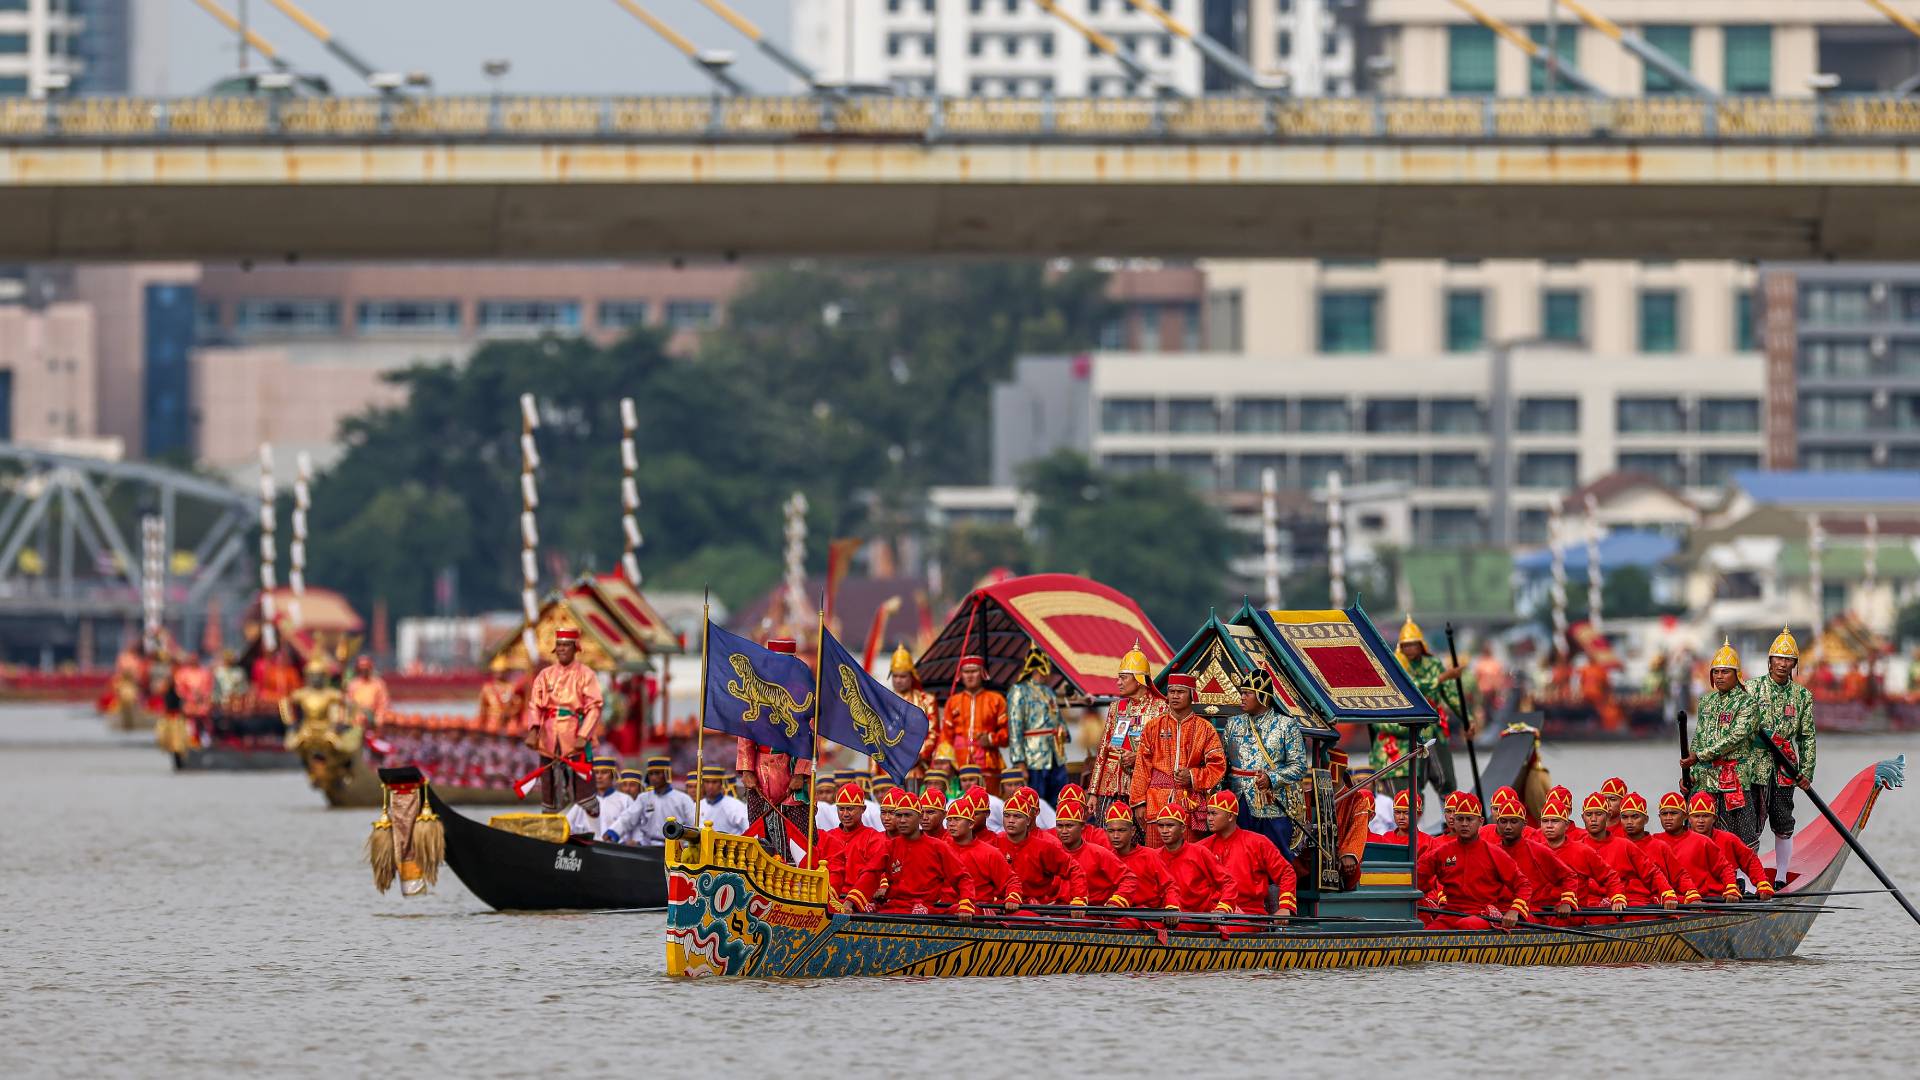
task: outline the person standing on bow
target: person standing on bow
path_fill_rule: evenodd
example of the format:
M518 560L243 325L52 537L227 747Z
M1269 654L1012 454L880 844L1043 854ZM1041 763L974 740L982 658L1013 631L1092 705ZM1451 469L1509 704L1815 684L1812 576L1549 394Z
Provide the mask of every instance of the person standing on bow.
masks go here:
M1176 672L1166 675L1167 713L1148 722L1139 737L1139 751L1131 781L1130 802L1145 821L1160 822L1162 805L1177 795L1187 811L1191 839L1207 835L1204 801L1226 774L1226 756L1219 737L1209 720L1191 711L1196 682L1192 674ZM1149 834L1150 846L1158 839L1158 830Z
M1775 868L1774 888L1784 887L1791 860L1795 827L1794 787L1810 788L1815 761L1814 702L1810 691L1793 680L1799 657L1796 640L1785 627L1769 647L1767 673L1746 682L1745 691L1753 699L1757 713L1759 737L1772 741L1794 765L1800 777L1790 782L1782 771L1772 770L1773 782L1763 785L1767 791L1766 818L1774 838ZM1771 762L1772 756L1762 745L1761 756Z
M984 656L968 655L961 658L958 671L960 686L946 702L941 714L940 735L936 745L943 743L951 747L955 762L961 766L972 764L979 766L984 774L987 788L997 787L1002 766L1002 749L1008 745L1007 698L985 686L986 667Z
M1037 647L1030 647L1019 678L1006 695L1009 743L1007 753L1008 765L1024 765L1027 771L1027 785L1034 788L1044 804L1053 805L1067 780L1066 757L1067 730L1063 724L1058 698L1049 682L1053 674L1051 659Z
M1240 685L1241 713L1227 718L1221 738L1227 761L1226 783L1238 801L1238 826L1268 838L1282 853L1290 854L1295 811L1304 819L1304 799L1298 785L1311 771L1304 732L1295 718L1274 708L1276 699L1272 676L1264 669L1255 669Z
M1715 654L1710 664L1711 689L1697 704L1690 752L1680 763L1691 768L1693 789L1713 793L1718 804L1721 824L1750 848L1756 848L1761 824L1766 815L1766 800L1776 769L1771 755L1754 740L1759 727L1759 713L1754 699L1740 683L1738 654L1727 641Z
M378 727L390 711L391 698L386 683L375 671L371 656L363 654L357 658L355 674L346 684L345 693L351 720L369 729Z
M1109 706L1099 745L1089 749L1092 756L1086 786L1092 809L1104 821L1111 806L1116 803L1131 809L1132 776L1136 765L1139 736L1149 722L1166 715L1166 701L1154 691L1149 678L1148 661L1137 643L1122 659L1115 682L1119 697Z
M1436 745L1430 759L1434 767L1422 770L1423 779L1431 783L1437 795L1443 799L1458 788L1449 738L1452 728L1448 718L1454 715L1455 693L1472 693L1460 681L1463 669L1461 665L1446 666L1429 652L1422 630L1408 615L1400 631L1396 655L1417 689L1424 696L1440 718ZM1410 748L1411 728L1407 725L1374 724L1374 765L1377 770ZM1392 783L1396 789L1407 784L1406 774L1397 774ZM1465 737L1470 739L1478 732L1476 728L1465 731ZM1449 682L1455 683L1451 689L1442 686Z
M583 776L567 763L587 755L599 723L603 698L597 675L583 663L578 662L579 630L572 627L556 628L552 662L535 675L528 694L529 727L525 744L541 756L543 767L539 781L543 812L556 814L566 805L578 801L588 816L598 818L598 798L590 774Z
M764 849L782 861L794 862L794 846L803 848L808 834L808 818L812 811L793 797L794 780L810 776L814 762L765 747L748 738L736 736L736 767L740 784L740 796L748 811L749 833L760 839ZM773 638L764 642L765 649L776 654L793 655L798 651L793 639Z
M919 752L916 763L908 772L906 777L909 783L918 782L931 766L939 735L938 708L934 696L922 687L911 652L902 644L897 646L890 659L890 685L896 695L921 709L928 719L927 735Z

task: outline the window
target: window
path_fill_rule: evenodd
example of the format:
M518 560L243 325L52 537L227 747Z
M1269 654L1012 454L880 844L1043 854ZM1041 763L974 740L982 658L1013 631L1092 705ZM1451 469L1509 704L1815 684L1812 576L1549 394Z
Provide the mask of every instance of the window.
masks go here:
M1478 511L1470 508L1435 508L1429 512L1428 522L1430 542L1441 545L1472 544L1484 542L1486 535L1485 525Z
M1319 350L1324 353L1363 353L1376 351L1378 347L1376 332L1377 292L1325 292L1320 295L1319 329Z
M1679 453L1623 453L1618 456L1618 467L1620 471L1642 473L1650 476L1667 486L1677 488L1685 486L1685 471Z
M1243 302L1241 290L1229 289L1209 293L1206 304L1207 329L1206 340L1210 348L1230 352L1240 352L1243 347L1242 321L1243 315Z
M1889 374L1904 376L1920 375L1920 341L1905 340L1893 342L1888 362Z
M1759 455L1750 453L1709 452L1701 455L1699 461L1699 487L1718 487L1730 483L1733 473L1760 469Z
M1039 37L1039 44L1040 52L1043 57L1054 57L1055 49L1054 35L1050 34L1046 34Z
M1435 488L1471 488L1484 487L1488 484L1489 472L1485 464L1475 454L1434 454L1430 459L1429 485Z
M236 301L234 311L234 330L239 333L306 335L337 333L340 327L340 305L336 300L286 298L282 299L253 299Z
M1496 55L1494 33L1486 27L1477 24L1449 25L1448 32L1448 90L1454 94L1492 94L1496 87Z
M1890 400L1890 423L1893 428L1902 431L1911 431L1920 430L1920 398L1909 394L1893 395Z
M1186 351L1199 351L1201 344L1201 310L1199 302L1185 302L1169 305L1170 309L1180 317L1179 337L1181 348Z
M1207 454L1171 454L1168 460L1168 470L1185 479L1196 490L1209 491L1218 488L1218 472L1214 458Z
M1642 290L1639 296L1639 350L1643 353L1673 353L1679 350L1679 296L1675 290Z
M1624 434L1671 433L1682 431L1684 414L1680 402L1672 398L1649 398L1621 397L1617 403L1617 432Z
M1683 25L1652 25L1644 28L1643 35L1648 44L1671 59L1683 68L1691 71L1691 62L1693 27ZM1677 93L1681 88L1677 82L1651 64L1643 63L1643 92L1650 95Z
M1159 305L1144 303L1137 306L1138 318L1140 328L1139 341L1141 348L1147 350L1158 350L1161 345L1161 326Z
M0 34L0 54L25 54L28 50L28 37L24 34Z
M1802 317L1806 322L1841 325L1855 324L1867 321L1871 318L1871 297L1869 288L1864 285L1808 285L1803 288L1801 297Z
M891 57L897 57L901 54L904 35L895 33L887 35L887 54ZM891 0L896 4L898 0Z
M1858 378L1870 376L1872 369L1870 344L1863 339L1836 339L1805 342L1798 364L1800 374L1804 376L1838 378Z
M1772 27L1767 25L1728 25L1723 28L1723 90L1731 94L1770 94L1772 90Z
M1291 35L1290 30L1282 29L1278 32L1277 41L1277 53L1282 59L1291 55Z
M1018 0L1005 0L1005 12L1010 15L1017 13L1018 4Z
M1200 399L1173 399L1168 402L1168 431L1172 433L1215 433L1220 429L1215 404L1212 400Z
M498 331L517 332L579 329L581 318L579 302L570 301L529 300L481 301L478 308L478 324L482 331Z
M1385 434L1416 433L1418 429L1418 403L1411 399L1381 399L1368 401L1365 405L1365 431L1374 434Z
M1900 321L1908 323L1920 322L1920 288L1912 287L1904 287L1898 290L1897 309L1897 317Z
M1734 321L1732 336L1735 352L1752 352L1758 348L1756 317L1754 305L1754 290L1748 288L1736 290L1734 298Z
M1336 454L1302 454L1299 459L1300 478L1302 485L1313 491L1324 488L1328 474L1338 474L1343 482L1351 480L1351 467L1345 456Z
M1389 453L1378 453L1366 455L1366 479L1370 482L1402 483L1411 486L1417 485L1419 477L1418 456L1411 454Z
M1122 474L1138 473L1153 471L1156 467L1154 457L1150 454L1106 454L1101 458L1101 468L1109 473Z
M1107 351L1122 351L1128 348L1127 324L1125 316L1121 315L1104 321L1101 325L1098 336L1098 348Z
M1817 432L1858 432L1871 426L1871 396L1867 394L1813 394L1801 394L1799 404L1800 425L1803 430Z
M1088 12L1092 15L1097 15L1101 14L1102 0L1088 0Z
M0 95L14 95L25 94L28 90L28 80L23 76L16 76L12 77L0 77Z
M969 54L976 57L981 56L984 51L984 35L976 33L969 36Z
M1109 433L1149 433L1155 431L1155 402L1149 399L1115 399L1106 399L1102 404L1102 431Z
M222 332L222 306L218 300L203 299L198 302L196 313L195 333L197 339L202 341L218 337Z
M1444 337L1446 351L1456 353L1477 351L1485 345L1485 294L1479 290L1449 290L1445 297L1445 314Z
M1241 399L1235 403L1235 430L1242 433L1273 433L1286 431L1287 404L1283 399Z
M1159 43L1160 53L1162 57L1171 57L1173 50L1171 35L1163 35L1159 37Z
M460 304L453 300L408 300L361 301L357 306L356 324L360 332L457 332L461 327Z
M1578 400L1573 398L1521 398L1517 412L1516 425L1518 431L1528 433L1574 434L1578 431Z
M670 331L700 329L713 325L716 321L716 305L712 300L668 300L665 306L664 321Z
M1233 482L1235 490L1246 491L1262 491L1262 473L1269 468L1275 470L1278 486L1287 486L1286 458L1282 455L1249 454L1236 456L1234 464Z
M649 307L648 302L644 300L606 300L599 303L596 321L602 329L626 329L646 324Z
M1486 433L1487 425L1485 412L1477 401L1469 399L1435 399L1429 405L1430 431L1435 434L1458 435L1477 435Z
M1533 24L1528 27L1528 35L1536 45L1549 46L1550 28L1552 32L1551 50L1561 63L1562 71L1567 67L1577 67L1578 45L1578 25L1560 21L1551 28L1544 24ZM1548 92L1548 74L1545 64L1529 61L1529 89L1536 94ZM1553 92L1566 93L1573 89L1563 73L1553 78Z
M1698 423L1700 433L1757 433L1760 429L1760 402L1755 399L1702 399L1699 403Z
M1548 511L1540 509L1520 509L1515 517L1515 533L1517 541L1527 544L1542 544L1548 540Z
M1322 434L1327 433L1343 433L1352 430L1351 411L1347 401L1339 399L1305 399L1300 402L1299 432L1304 433Z
M1820 447L1801 449L1799 457L1803 468L1810 471L1868 471L1874 467L1871 447Z
M1579 344L1584 341L1583 317L1584 296L1579 290L1545 290L1542 295L1541 336L1553 342Z
M887 0L887 9L890 13L897 14L901 12L902 8L902 0Z
M1913 470L1920 469L1920 446L1889 447L1886 463L1888 468L1903 470Z
M1518 458L1516 484L1524 488L1547 489L1570 489L1577 484L1578 455L1573 453L1534 453L1522 453Z

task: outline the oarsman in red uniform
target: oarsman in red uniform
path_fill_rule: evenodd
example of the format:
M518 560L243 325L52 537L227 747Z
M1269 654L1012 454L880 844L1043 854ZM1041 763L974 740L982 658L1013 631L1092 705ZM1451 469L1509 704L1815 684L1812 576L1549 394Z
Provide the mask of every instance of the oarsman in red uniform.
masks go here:
M1102 831L1085 829L1087 811L1083 802L1066 798L1064 794L1057 808L1054 834L1066 851L1080 864L1087 883L1087 899L1090 904L1120 907L1128 906L1135 887L1133 874L1110 847L1092 843L1091 836Z
M1712 841L1691 831L1688 824L1686 803L1678 792L1667 792L1662 796L1658 809L1662 832L1656 839L1670 850L1674 859L1684 870L1702 896L1717 896L1726 902L1737 902L1741 896L1734 867Z
M1581 878L1542 841L1529 837L1525 806L1518 795L1511 788L1503 787L1496 792L1493 802L1495 842L1513 861L1532 886L1528 901L1529 910L1542 913L1552 909L1559 918L1570 917L1574 908L1579 906Z
M1733 869L1745 875L1754 886L1761 899L1771 899L1775 892L1771 878L1753 851L1734 832L1718 827L1718 811L1713 794L1702 791L1694 794L1688 805L1688 819L1690 830L1712 842Z
M864 825L862 819L866 806L865 795L857 783L848 783L842 787L834 803L839 821L838 827L820 835L817 846L828 870L832 889L850 908L865 909L870 898L855 888L853 882L863 867L880 865L888 845L888 835Z
M946 811L945 826L947 840L972 875L974 886L973 898L977 908L983 911L1000 906L1007 912L1016 911L1022 901L1021 885L1005 855L996 847L976 837L970 805L957 799Z
M1550 803L1558 801L1569 818L1571 818L1571 810L1574 804L1574 799L1570 789L1564 786L1555 786L1549 790L1546 802ZM1572 843L1586 843L1587 833L1583 826L1569 822L1570 827L1566 831L1566 841ZM1544 812L1542 824L1544 835Z
M947 816L948 804L943 790L931 786L920 795L917 801L921 816L921 831L931 838L946 840L945 821Z
M1161 844L1159 851L1164 862L1169 885L1166 901L1169 908L1176 907L1182 911L1230 913L1240 892L1238 882L1213 853L1187 841L1187 825L1190 811L1182 797L1176 796L1161 801L1157 815L1150 825L1157 830Z
M1132 875L1132 889L1127 894L1128 906L1146 909L1165 909L1175 902L1168 895L1171 885L1160 850L1149 848L1139 842L1138 828L1130 809L1123 798L1109 803L1103 830L1115 854Z
M1546 845L1578 879L1577 890L1581 906L1588 908L1610 907L1617 912L1625 908L1625 898L1618 873L1587 842L1573 840L1574 835L1585 836L1585 830L1572 831L1570 796L1562 789L1555 789L1546 799L1541 812L1541 828Z
M1698 884L1671 848L1658 836L1647 832L1646 827L1649 821L1645 798L1636 792L1630 792L1622 801L1620 815L1624 838L1640 849L1652 865L1656 866L1682 902L1689 904L1700 902L1701 893Z
M1297 911L1297 876L1290 862L1267 836L1238 826L1239 803L1232 791L1222 790L1211 795L1206 802L1210 834L1194 844L1217 857L1236 883L1237 891L1232 899L1235 910L1241 914L1265 915L1271 913L1290 916Z
M1582 812L1590 847L1618 875L1620 891L1629 905L1642 906L1657 903L1669 910L1678 906L1678 896L1659 867L1649 860L1642 850L1622 836L1616 836L1610 829L1605 799L1599 792L1587 796Z
M976 785L969 788L963 796L957 801L965 803L975 824L975 836L982 841L994 846L1004 854L1009 853L1004 832L990 827L988 823L991 811L989 798L984 789Z
M1410 804L1407 791L1403 790L1394 796L1393 805L1394 831L1382 834L1371 834L1370 842L1404 846L1408 843L1413 813Z
M1111 850L1111 845L1104 829L1093 809L1093 802L1089 800L1084 789L1078 784L1070 782L1062 786L1059 795L1059 802L1077 802L1082 804L1087 818L1094 818L1091 828L1082 830L1081 835L1085 842Z
M1016 791L1003 807L1007 856L1022 885L1026 903L1040 905L1068 905L1084 907L1088 901L1088 886L1081 864L1069 854L1053 834L1033 827L1039 803L1038 793L1029 786Z
M1616 836L1624 836L1620 818L1623 803L1629 792L1628 786L1622 778L1614 777L1605 780L1599 792L1606 807L1608 832Z
M1531 883L1504 849L1479 837L1484 818L1477 796L1461 791L1455 800L1452 842L1423 848L1417 866L1417 880L1434 884L1443 901L1442 906L1461 914L1424 916L1430 929L1490 929L1496 921L1509 930L1530 913Z
M1526 815L1523 801L1516 790L1510 786L1501 786L1489 798L1489 807L1494 811L1494 821L1489 822L1482 830L1482 839L1493 840L1499 839L1499 822L1503 805L1509 804L1521 806L1521 816L1524 823ZM1524 825L1522 835L1527 839L1537 842L1542 842L1543 838L1538 829L1531 825Z
M898 790L889 793L889 809L894 831L877 872L870 871L871 878L877 879L872 894L874 909L883 913L924 914L937 911L949 911L969 917L975 913L973 878L950 844L928 837L920 831L921 819L915 796Z

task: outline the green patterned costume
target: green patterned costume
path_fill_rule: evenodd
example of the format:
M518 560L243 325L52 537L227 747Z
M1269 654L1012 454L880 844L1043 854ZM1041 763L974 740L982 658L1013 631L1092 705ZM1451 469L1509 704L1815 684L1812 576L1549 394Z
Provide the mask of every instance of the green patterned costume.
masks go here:
M1811 782L1815 761L1814 703L1810 690L1790 679L1784 685L1774 681L1771 675L1762 675L1746 682L1744 690L1754 700L1758 718L1758 728L1763 736L1783 745L1803 776ZM1762 745L1759 753L1771 763L1771 756Z
M1765 785L1770 781L1773 771L1772 758L1754 739L1760 721L1754 698L1741 686L1729 691L1710 691L1698 700L1691 746L1697 761L1693 767L1692 778L1694 790L1718 792L1723 790L1718 760L1731 759L1735 766L1736 782L1742 787Z

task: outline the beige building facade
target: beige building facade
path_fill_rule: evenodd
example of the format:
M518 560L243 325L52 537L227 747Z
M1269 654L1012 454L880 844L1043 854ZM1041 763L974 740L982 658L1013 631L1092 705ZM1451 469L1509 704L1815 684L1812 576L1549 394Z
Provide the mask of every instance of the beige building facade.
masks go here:
M3 436L0 440L53 449L70 449L87 443L99 436L95 387L97 357L94 313L87 303L58 302L38 308L20 304L0 305L0 383L4 384Z

